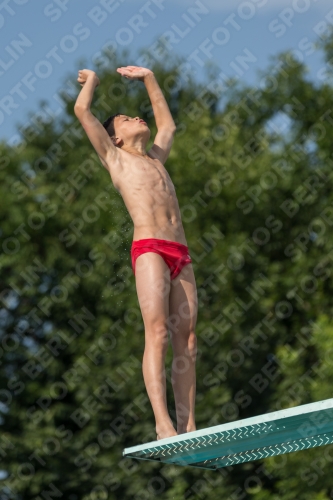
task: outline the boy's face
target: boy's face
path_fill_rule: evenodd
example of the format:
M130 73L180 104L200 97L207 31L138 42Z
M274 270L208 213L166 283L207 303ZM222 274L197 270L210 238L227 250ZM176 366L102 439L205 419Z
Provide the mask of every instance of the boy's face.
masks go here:
M138 138L144 138L148 142L150 135L150 130L148 126L142 118L136 117L133 118L126 115L119 115L114 118L115 137L122 139L124 143L130 144Z

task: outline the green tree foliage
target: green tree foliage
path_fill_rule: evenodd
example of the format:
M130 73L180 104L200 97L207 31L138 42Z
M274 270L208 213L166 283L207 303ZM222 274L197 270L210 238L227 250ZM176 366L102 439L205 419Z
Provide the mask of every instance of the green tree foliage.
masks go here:
M1 351L1 420L0 453L3 478L0 484L2 500L64 497L70 500L184 498L278 500L304 499L329 500L333 494L330 472L333 459L332 445L223 469L216 472L122 459L123 448L155 439L153 414L143 384L141 362L144 346L144 331L129 257L133 226L119 194L115 189L73 114L74 94L63 93L64 118L24 128L22 144L11 148L1 143ZM288 52L275 57L256 86L248 87L224 79L217 69L204 85L181 71L177 60L153 68L167 98L179 131L166 166L175 184L196 276L199 295L197 385L197 428L202 428L331 397L333 346L331 263L333 236L332 150L333 102L331 87L326 83L316 86L306 78L306 68ZM97 68L101 81L92 108L101 121L114 112L140 115L148 122L154 138L155 124L145 89L140 82L122 81L114 68L128 63L125 57L110 61L109 69ZM168 398L171 416L175 418L170 380L171 347L167 354ZM333 39L326 39L321 47L329 60Z

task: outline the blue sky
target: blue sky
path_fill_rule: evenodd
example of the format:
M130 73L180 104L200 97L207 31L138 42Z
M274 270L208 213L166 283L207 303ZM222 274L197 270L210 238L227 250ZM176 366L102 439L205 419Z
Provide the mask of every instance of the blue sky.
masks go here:
M46 100L55 116L61 109L57 99L59 91L70 78L79 92L81 88L72 76L78 70L80 60L81 67L94 68L94 62L103 46L107 44L119 50L127 49L131 55L133 65L139 64L138 54L139 48L150 47L154 54L154 43L164 35L170 54L183 56L189 61L194 72L200 80L205 78L205 63L212 62L228 76L236 77L247 83L258 84L259 80L258 71L267 68L271 56L289 49L309 67L309 79L319 83L323 80L323 72L325 65L322 54L313 45L322 31L333 22L333 5L331 0L131 0L58 0L38 2L31 0L8 0L0 4L0 29L1 33L0 64L1 93L0 102L0 138L14 145L17 140L17 124L26 125L30 119L27 113L36 114L40 100ZM249 61L246 68L240 68L237 57L247 55Z

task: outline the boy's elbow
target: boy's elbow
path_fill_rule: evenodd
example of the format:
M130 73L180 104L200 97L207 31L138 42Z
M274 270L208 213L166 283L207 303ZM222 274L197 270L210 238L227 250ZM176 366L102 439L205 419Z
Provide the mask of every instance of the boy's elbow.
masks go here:
M76 103L74 107L74 112L75 114L78 118L88 111L89 111L89 108L81 104Z
M159 128L162 130L163 129L168 131L169 132L173 134L175 133L177 128L175 124L173 123L165 125L164 126Z
M77 116L75 117L79 117L82 113L82 109L80 105L76 104L74 106L74 114Z

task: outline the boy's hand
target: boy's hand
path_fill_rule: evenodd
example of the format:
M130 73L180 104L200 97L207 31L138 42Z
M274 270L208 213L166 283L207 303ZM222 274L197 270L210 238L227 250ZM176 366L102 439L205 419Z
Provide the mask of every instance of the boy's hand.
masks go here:
M121 74L123 76L130 79L136 79L142 81L149 75L152 75L153 73L152 71L146 68L134 66L125 66L127 67L123 67L117 68L117 72Z
M99 79L94 71L88 69L78 70L78 77L77 81L81 84L79 85L83 86L89 77L89 79L94 79L97 87L100 83Z

